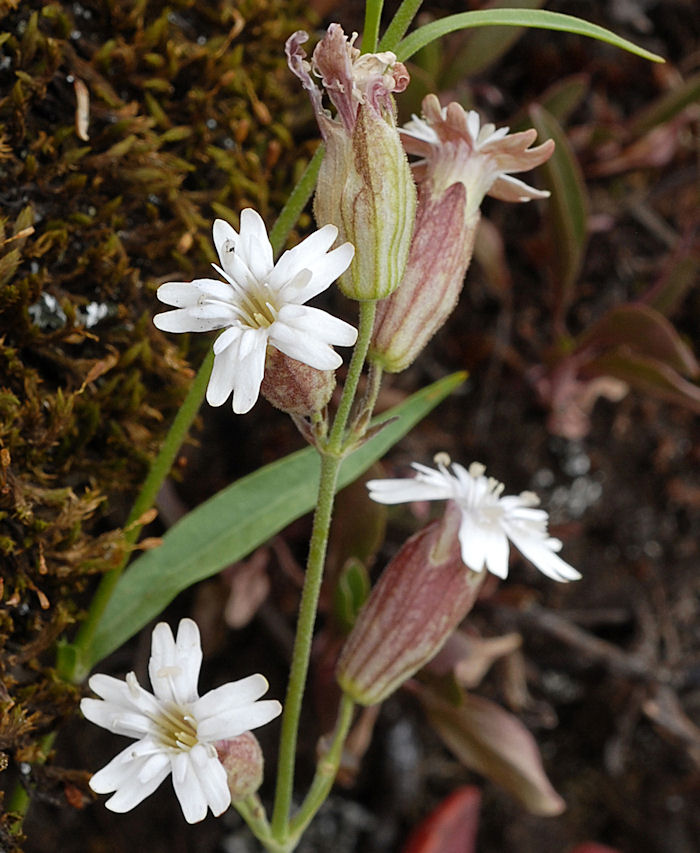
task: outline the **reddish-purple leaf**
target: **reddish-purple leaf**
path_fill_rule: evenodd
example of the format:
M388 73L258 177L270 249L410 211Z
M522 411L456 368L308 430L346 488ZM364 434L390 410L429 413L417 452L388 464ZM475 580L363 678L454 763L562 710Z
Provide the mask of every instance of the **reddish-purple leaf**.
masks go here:
M475 844L481 798L480 790L474 786L464 786L449 796L412 832L402 853L475 853Z
M695 377L700 373L700 367L689 347L682 340L672 324L664 316L649 305L637 303L619 306L610 310L580 336L577 342L577 350L580 352L591 347L600 352L606 350L626 346L649 358L655 359L688 376Z
M668 365L652 358L648 358L635 352L617 350L601 356L585 365L586 374L597 376L611 376L622 380L637 389L667 401L682 405L700 414L700 386L687 381Z

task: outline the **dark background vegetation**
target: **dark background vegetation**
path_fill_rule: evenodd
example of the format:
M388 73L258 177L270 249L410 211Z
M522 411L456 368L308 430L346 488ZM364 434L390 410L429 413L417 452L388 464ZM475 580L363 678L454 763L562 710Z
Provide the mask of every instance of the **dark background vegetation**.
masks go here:
M74 717L79 692L55 680L51 646L79 615L98 574L116 564L126 545L120 526L207 343L168 339L151 327L155 286L166 279L202 275L211 257L210 222L250 204L271 224L314 147L310 109L284 66L281 47L288 33L306 24L294 2L25 2L0 2L0 438L0 560L2 567L0 698L0 783L7 796L21 777L33 796L22 844L13 837L5 799L0 849L34 851L253 851L255 847L235 814L186 827L168 784L129 815L115 816L89 797L86 778L120 749L120 740ZM558 259L567 249L553 237L549 204L513 205L487 201L483 212L504 238L505 264L486 249L472 268L459 307L417 364L385 385L379 406L389 407L417 388L456 369L470 370L470 381L396 448L384 470L405 473L409 463L443 451L465 464L477 458L512 492L531 487L541 495L568 560L582 571L583 581L561 587L516 560L509 579L476 607L469 624L487 637L520 630L523 654L494 668L478 691L515 712L536 736L549 777L569 807L559 818L532 817L500 789L470 773L441 744L412 695L401 692L384 705L353 787L337 790L304 843L304 851L401 851L411 828L459 784L477 783L483 794L477 849L480 853L566 851L590 839L629 853L692 853L697 849L700 782L700 660L698 559L700 486L697 416L691 408L634 390L618 402L598 401L587 429L576 440L553 434L552 412L536 388L538 372L552 364ZM415 88L401 107L407 116L431 87L500 123L514 123L558 80L581 74L583 95L563 123L584 175L590 200L587 247L565 322L574 336L614 305L641 299L659 281L679 281L671 322L691 344L700 326L699 291L685 286L697 272L698 105L681 108L649 132L632 133L641 111L697 74L698 20L691 0L580 2L547 3L547 8L587 17L667 57L661 67L584 38L528 31L492 65L461 37L411 67ZM169 622L193 614L202 625L205 653L202 688L258 670L269 676L272 694L282 699L308 521L302 519L259 555L272 589L247 626L233 632L224 619L232 572L181 595L165 615ZM205 408L161 503L161 519L171 520L243 473L301 446L288 420L261 400L249 417ZM300 783L309 775L316 739L332 721L320 655L300 749ZM149 630L102 665L115 675L146 670ZM419 520L397 512L375 565L378 569ZM91 92L89 140L75 135L75 77ZM362 27L357 5L339 3L317 9L349 30ZM39 739L61 727L50 761L39 762ZM277 730L272 725L260 736L272 766ZM447 3L428 7L434 15L459 9ZM338 299L333 308L351 318L351 307Z

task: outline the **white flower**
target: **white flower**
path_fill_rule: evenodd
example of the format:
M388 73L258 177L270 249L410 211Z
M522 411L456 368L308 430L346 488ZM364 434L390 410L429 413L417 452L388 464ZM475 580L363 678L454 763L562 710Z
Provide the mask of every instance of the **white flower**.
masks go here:
M105 805L116 813L129 811L154 791L169 774L186 820L191 824L203 820L209 807L217 817L227 809L231 801L226 772L217 755L215 742L236 736L271 721L281 712L281 704L275 700L257 701L269 688L266 679L259 674L217 687L199 698L197 686L202 654L198 627L191 619L182 619L175 640L167 623L159 623L153 631L149 675L155 696L140 686L133 671L128 674L125 682L107 675L98 674L90 677L89 686L101 699L84 698L80 708L87 719L113 732L137 739L91 778L90 787L97 793L114 793Z
M222 266L212 265L226 280L200 279L189 282L167 282L157 289L159 300L177 309L154 316L154 324L164 332L195 332L225 329L214 343L215 360L206 395L211 406L220 406L233 394L233 409L237 414L249 411L257 399L264 374L267 346L271 345L290 357L319 370L331 370L340 366L342 358L332 349L333 345L349 346L355 343L357 332L351 325L305 303L329 287L349 266L354 254L354 246L346 243L329 252L338 232L334 225L325 226L285 253L274 264L272 250L262 218L252 208L241 211L239 234L224 220L216 220L213 227L213 238Z
M517 496L501 496L504 486L495 479L484 476L485 466L473 462L468 470L456 463L451 465L453 473L449 472L443 459L449 464L449 458L441 453L436 459L438 471L417 463L412 464L419 473L412 479L371 480L367 484L371 498L379 503L392 504L423 500L452 500L459 506L462 516L459 532L462 560L470 569L479 572L484 568L501 578L506 578L508 570L509 541L534 565L547 576L558 581L576 580L582 576L555 553L562 547L561 541L547 535L548 513L537 507L540 499L531 492L523 492Z

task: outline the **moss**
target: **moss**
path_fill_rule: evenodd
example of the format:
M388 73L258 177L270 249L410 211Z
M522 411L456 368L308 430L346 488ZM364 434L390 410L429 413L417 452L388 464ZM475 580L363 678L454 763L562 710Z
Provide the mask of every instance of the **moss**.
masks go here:
M0 749L8 762L33 761L39 737L53 730L76 704L75 690L54 678L51 651L56 639L77 619L96 575L115 566L125 552L124 534L113 522L123 520L191 378L192 367L152 325L155 286L162 280L205 269L213 254L210 237L211 219L225 211L232 219L243 206L255 206L269 221L283 203L308 154L295 149L290 131L304 102L285 66L282 42L300 25L299 4L285 0L243 0L234 6L210 0L163 2L139 0L70 3L0 2L0 212L0 555L3 563L0 615ZM46 772L31 775L40 788ZM81 82L89 92L89 107L81 94Z

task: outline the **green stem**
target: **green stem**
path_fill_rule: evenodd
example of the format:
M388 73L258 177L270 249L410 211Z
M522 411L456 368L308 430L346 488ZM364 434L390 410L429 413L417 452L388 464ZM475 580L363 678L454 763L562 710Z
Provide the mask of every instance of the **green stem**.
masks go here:
M308 793L302 805L290 824L291 836L295 839L299 839L327 797L336 777L342 756L343 747L352 721L354 706L353 701L347 694L343 694L341 700L333 739L327 753L319 760L314 778Z
M289 234L295 225L314 191L318 174L325 151L324 146L320 144L292 192L269 233L269 238L275 255L281 250Z
M383 4L383 0L367 0L365 10L365 15L361 49L362 53L372 53L376 51L380 23Z
M271 853L285 853L287 847L278 844L272 836L270 830L270 826L266 816L264 807L256 793L240 800L236 800L232 804L243 818L253 834L265 847Z
M378 47L380 51L391 50L393 51L403 37L422 4L422 0L403 0L379 43Z
M376 312L376 301L361 301L360 305L358 337L352 356L339 406L326 447L327 452L336 455L342 455L345 429L356 393L359 380L370 344Z
M315 513L306 572L301 598L290 674L282 720L275 800L272 822L272 836L282 844L286 839L293 788L296 747L301 706L309 664L311 646L324 565L334 498L341 460L338 456L322 455L317 507Z
M153 462L146 479L134 504L125 526L127 530L126 539L128 545L135 544L142 527L140 520L145 512L153 506L160 488L170 470L203 400L213 360L211 351L203 362L169 431L159 453ZM130 548L126 553L119 566L103 576L94 595L86 618L79 630L73 643L59 646L57 669L62 679L79 684L89 672L85 662L100 620L126 565L130 556Z
M137 540L142 527L139 520L153 505L162 484L171 469L177 454L201 405L213 362L213 353L210 352L200 368L183 404L176 417L137 497L126 524L127 532L126 537L127 545L133 545ZM89 672L85 662L100 620L128 561L130 553L127 547L127 553L118 567L104 575L94 595L86 618L79 630L73 643L59 646L57 666L59 675L67 681L80 683ZM283 244L313 192L324 151L323 146L319 146L270 232L270 241L275 252L279 252Z

